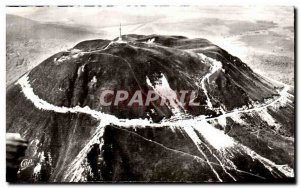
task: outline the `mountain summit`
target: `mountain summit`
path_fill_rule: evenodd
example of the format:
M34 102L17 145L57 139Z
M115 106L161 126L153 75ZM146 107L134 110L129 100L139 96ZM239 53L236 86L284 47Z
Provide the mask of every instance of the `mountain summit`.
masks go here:
M100 39L80 42L70 50L57 53L47 59L27 73L7 89L7 132L18 132L30 142L25 161L19 172L20 180L26 182L70 182L108 181L168 182L204 182L237 181L268 181L272 180L285 181L293 180L294 155L294 100L292 87L258 75L237 57L231 55L221 48L202 38L190 39L183 36L141 35L129 34L111 41Z

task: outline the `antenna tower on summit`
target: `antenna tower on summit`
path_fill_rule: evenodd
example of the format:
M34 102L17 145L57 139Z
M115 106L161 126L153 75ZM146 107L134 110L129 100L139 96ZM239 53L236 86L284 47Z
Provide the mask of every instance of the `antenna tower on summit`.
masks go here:
M119 36L119 40L122 40L121 28L121 24L120 22L119 33L120 31Z

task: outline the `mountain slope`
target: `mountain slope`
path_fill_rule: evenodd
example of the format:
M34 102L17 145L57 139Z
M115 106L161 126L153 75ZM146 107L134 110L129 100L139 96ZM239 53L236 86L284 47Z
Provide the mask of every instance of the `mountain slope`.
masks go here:
M243 62L205 39L189 39L183 36L137 35L127 35L113 41L103 40L83 41L68 51L62 51L50 57L19 79L15 85L7 90L7 132L18 132L31 142L26 157L34 162L20 171L20 179L27 182L119 181L201 182L212 181L292 181L294 164L294 100L291 87L262 77L256 74ZM132 94L140 90L144 96L151 91L159 94L161 101L168 93L172 95L180 90L196 91L195 100L201 104L196 106L166 103L161 106L156 100L148 105L136 105L128 106L128 100L121 101L118 105L103 106L98 98L107 89L115 91L124 90ZM115 92L111 98L117 99Z

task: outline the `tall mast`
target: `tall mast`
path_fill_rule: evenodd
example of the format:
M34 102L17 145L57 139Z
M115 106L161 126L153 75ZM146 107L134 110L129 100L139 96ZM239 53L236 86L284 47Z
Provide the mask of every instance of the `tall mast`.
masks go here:
M119 32L120 32L119 36L119 40L122 40L121 29L121 22L120 25Z

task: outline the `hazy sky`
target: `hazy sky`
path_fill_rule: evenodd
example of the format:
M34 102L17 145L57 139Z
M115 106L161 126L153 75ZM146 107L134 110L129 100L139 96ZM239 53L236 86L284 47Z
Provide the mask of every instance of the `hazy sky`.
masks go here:
M247 6L243 7L239 6L232 7L226 6L205 6L186 6L156 7L152 6L142 7L132 7L118 6L116 7L37 7L7 7L6 9L7 13L21 16L43 22L59 22L67 24L81 25L91 27L98 27L113 26L117 25L121 22L124 24L131 24L152 21L159 19L167 19L171 22L178 22L198 18L216 18L227 20L239 20L254 21L258 20L273 21L283 24L291 25L293 22L293 7L251 6Z

